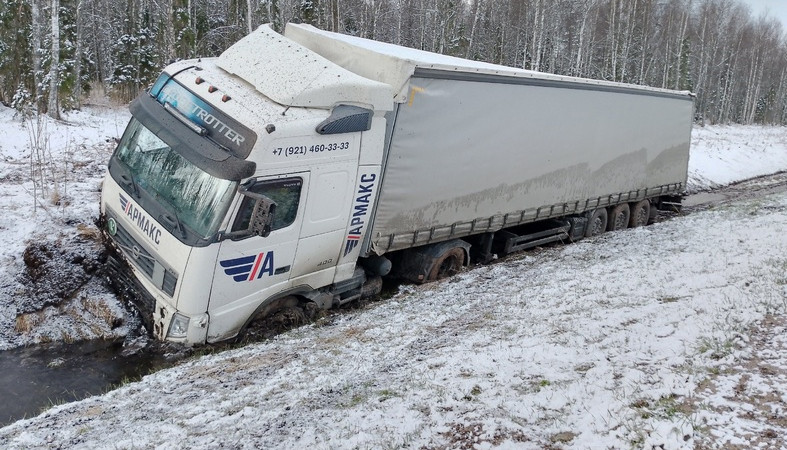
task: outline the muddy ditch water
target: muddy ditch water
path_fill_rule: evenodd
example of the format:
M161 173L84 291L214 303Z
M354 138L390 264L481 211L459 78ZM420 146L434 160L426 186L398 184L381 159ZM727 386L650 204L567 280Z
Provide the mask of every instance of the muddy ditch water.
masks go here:
M17 313L15 328L3 332L29 333L48 343L16 348L0 352L0 427L23 418L35 416L51 406L74 401L90 396L104 393L125 382L136 380L151 372L174 364L190 353L182 348L151 341L144 333L135 314L122 306L110 308L105 298L112 296L106 282L103 246L95 235L78 233L74 236L35 240L28 245L23 254L24 268L11 287L3 286L0 290L0 302L13 302ZM47 329L47 320L58 320L58 326Z
M136 380L153 371L172 366L191 354L190 350L176 348L149 341L144 336L126 337L126 345L123 339L109 341L95 340L72 344L46 344L0 352L0 427L21 419L34 416L53 405L69 402L104 393L124 382ZM787 172L745 181L712 191L693 194L684 199L683 214L689 214L732 201L787 191ZM251 341L261 340L298 325L300 321L286 315L263 322L249 331ZM84 270L90 272L95 265L94 260ZM53 301L42 294L40 301ZM210 351L221 351L224 347L213 347ZM78 259L77 263L86 266L84 260ZM137 342L137 345L128 345L129 341ZM37 276L34 269L32 276Z
M0 410L0 426L4 426L21 419L35 416L50 406L79 400L90 396L104 393L124 382L138 379L155 370L175 363L160 353L140 352L128 356L122 341L88 341L80 344L49 344L9 350L0 353Z

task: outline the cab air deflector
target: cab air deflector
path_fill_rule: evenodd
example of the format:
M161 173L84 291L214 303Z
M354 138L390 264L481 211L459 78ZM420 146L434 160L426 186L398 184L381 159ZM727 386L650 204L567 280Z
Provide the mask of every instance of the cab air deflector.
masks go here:
M209 174L218 178L235 181L252 176L256 170L256 163L238 158L228 152L204 137L200 136L166 110L158 101L147 93L143 93L131 103L129 108L133 116L180 155Z
M321 135L338 134L370 130L373 114L372 110L350 105L338 105L333 110L328 118L317 126L316 131Z

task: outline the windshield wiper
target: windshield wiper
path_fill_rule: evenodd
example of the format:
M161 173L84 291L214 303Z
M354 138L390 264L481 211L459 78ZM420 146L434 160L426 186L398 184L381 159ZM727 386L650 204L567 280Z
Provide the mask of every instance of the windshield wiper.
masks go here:
M118 161L124 169L125 173L119 176L121 182L132 189L132 193L135 197L140 198L140 192L132 171L131 167L119 158L114 158L114 160Z
M157 200L159 200L168 207L168 213L163 214L159 217L161 221L165 224L173 231L177 230L181 235L183 239L187 239L187 234L185 228L184 228L172 203L167 199L163 196L159 194L160 195L156 195Z

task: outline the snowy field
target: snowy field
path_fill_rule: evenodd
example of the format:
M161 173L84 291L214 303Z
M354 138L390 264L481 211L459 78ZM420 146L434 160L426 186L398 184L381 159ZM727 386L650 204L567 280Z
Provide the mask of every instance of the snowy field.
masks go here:
M22 121L14 110L0 105L0 123L3 128L3 137L0 141L0 350L49 341L74 341L99 337L123 337L128 331L132 321L124 320L125 310L100 282L85 275L97 261L98 233L93 223L98 214L99 188L109 158L130 116L125 108L98 106L67 114L64 121L53 121L47 117ZM53 261L49 266L29 274L25 267L26 249L32 243L34 251L27 253L27 260ZM77 290L81 291L80 295L70 297Z
M787 447L785 307L787 303L787 194L728 204L647 227L608 234L574 244L523 253L428 286L404 286L397 295L243 348L198 358L144 378L105 395L54 408L33 419L19 421L0 430L0 448L546 448L664 448ZM11 136L0 143L1 228L0 267L0 349L50 340L69 340L124 335L133 323L99 282L75 298L59 301L30 300L26 294L45 284L28 281L23 256L27 244L59 241L86 253L95 251L94 222L104 164L129 115L119 110L101 108L67 116L67 123L46 122L52 159L59 162L49 177L60 189L33 209L29 128L12 117L12 111L0 109L0 119ZM782 127L707 127L695 129L690 165L690 189L696 191L787 169L787 134Z
M714 188L747 179L780 171L787 170L787 130L783 127L770 127L732 125L728 126L715 126L697 127L693 128L689 169L688 192L695 192Z

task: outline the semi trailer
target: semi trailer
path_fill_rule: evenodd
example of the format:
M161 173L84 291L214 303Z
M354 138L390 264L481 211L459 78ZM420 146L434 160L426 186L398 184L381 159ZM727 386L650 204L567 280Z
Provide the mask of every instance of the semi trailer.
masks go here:
M128 280L143 316L156 338L189 344L212 343L236 337L253 318L307 301L325 309L379 293L383 276L396 276L418 283L448 277L469 263L556 241L571 241L650 222L658 208L675 204L686 185L694 99L691 93L547 74L446 56L320 30L308 25L288 24L283 36L265 24L215 58L181 61L166 67L156 82L129 105L132 117L110 161L102 189L100 221L110 250L113 277Z

